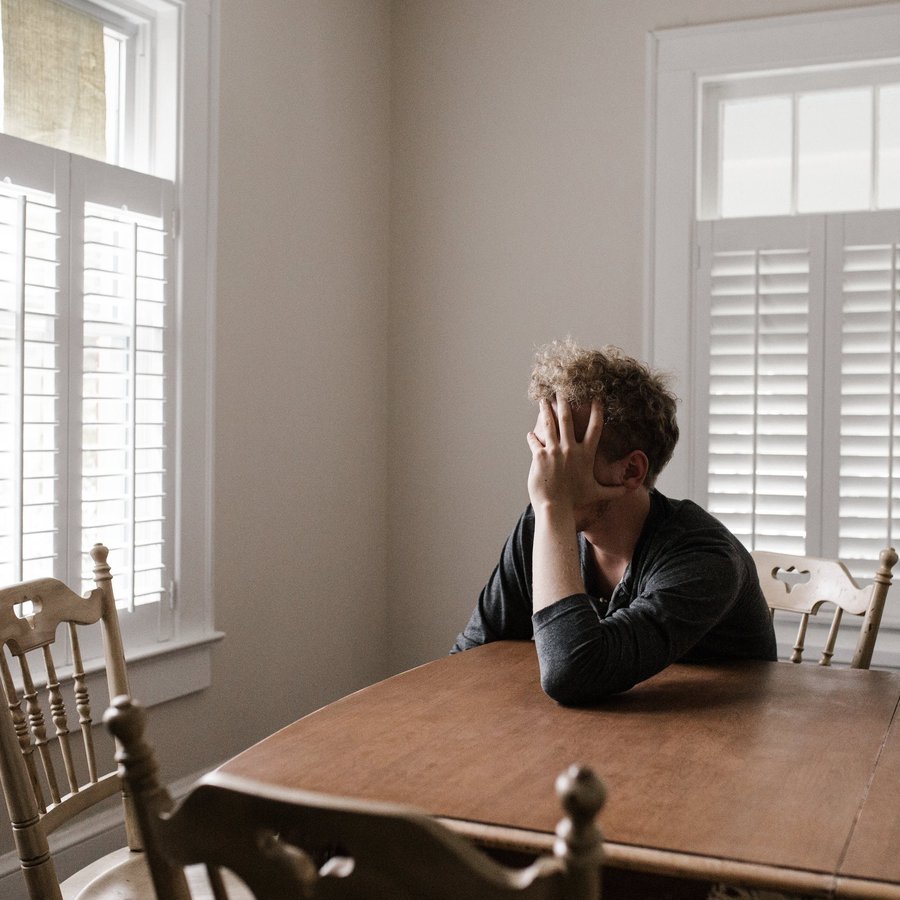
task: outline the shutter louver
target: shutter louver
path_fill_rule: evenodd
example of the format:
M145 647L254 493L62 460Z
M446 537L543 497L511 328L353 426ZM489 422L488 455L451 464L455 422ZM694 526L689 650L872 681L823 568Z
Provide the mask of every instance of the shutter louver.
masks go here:
M900 213L877 211L819 216L703 222L698 231L699 247L697 341L699 373L708 378L697 400L705 410L708 440L697 443L697 477L708 489L705 504L750 548L840 558L859 581L871 581L881 550L900 541ZM889 608L884 621L900 620Z
M839 509L838 537L839 555L857 575L870 578L880 550L892 543L900 531L900 476L898 404L898 285L898 244L843 247L841 298L842 310Z
M707 458L708 508L750 548L805 553L809 371L809 252L805 249L754 249L715 251L711 258L709 312L708 454Z
M10 583L57 572L59 519L60 485L59 420L60 411L59 382L60 330L58 299L59 210L52 194L14 186L9 179L0 186L0 583Z
M84 221L83 393L82 422L82 549L85 573L90 570L88 553L94 542L101 539L111 548L110 559L115 560L120 600L129 599L131 607L161 601L168 580L165 569L166 427L165 355L166 283L165 229L163 219L87 202Z

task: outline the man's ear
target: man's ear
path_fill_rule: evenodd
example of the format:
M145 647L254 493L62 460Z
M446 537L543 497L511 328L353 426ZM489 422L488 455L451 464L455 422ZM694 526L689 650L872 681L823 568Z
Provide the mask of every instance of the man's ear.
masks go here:
M649 469L649 462L647 456L642 450L637 449L630 452L624 459L624 471L622 481L624 485L633 490L644 485Z

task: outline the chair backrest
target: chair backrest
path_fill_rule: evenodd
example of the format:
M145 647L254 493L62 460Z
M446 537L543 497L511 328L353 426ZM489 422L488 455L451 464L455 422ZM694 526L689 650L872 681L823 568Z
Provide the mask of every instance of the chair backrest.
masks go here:
M553 857L542 857L526 869L509 869L493 861L431 817L410 808L280 788L217 772L204 776L176 808L158 780L153 752L143 737L145 711L129 697L119 697L108 710L104 719L120 744L120 772L130 788L157 896L169 900L189 898L181 866L205 863L217 898L226 898L220 870L229 870L241 878L258 900L292 897L403 900L407 898L497 898L591 900L600 896L601 835L594 820L605 799L604 787L590 770L574 766L558 777L556 788L567 816L560 823Z
M872 583L861 588L840 561L762 551L752 551L764 597L772 614L780 609L801 615L797 636L790 659L797 664L802 661L809 617L817 614L825 603L835 605L829 632L819 661L819 665L830 666L843 614L847 613L864 617L851 663L852 668L869 668L888 591L892 581L892 571L898 560L898 555L892 547L880 552L880 563Z
M83 598L55 578L34 580L0 590L0 678L6 703L0 711L0 778L29 895L44 900L62 897L50 852L47 836L78 814L121 789L120 779L110 760L107 772L99 771L92 732L91 702L81 654L80 627L101 623L109 697L128 691L126 667L105 545L96 544L92 550L96 588ZM125 804L130 847L139 849L138 831ZM74 711L67 707L66 694L74 693Z

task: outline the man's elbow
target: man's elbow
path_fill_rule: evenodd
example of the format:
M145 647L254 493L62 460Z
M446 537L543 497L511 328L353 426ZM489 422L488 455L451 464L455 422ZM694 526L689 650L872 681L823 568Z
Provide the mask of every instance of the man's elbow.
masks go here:
M563 706L583 706L596 703L619 690L614 685L595 679L588 681L567 667L549 667L541 671L541 686L546 695Z

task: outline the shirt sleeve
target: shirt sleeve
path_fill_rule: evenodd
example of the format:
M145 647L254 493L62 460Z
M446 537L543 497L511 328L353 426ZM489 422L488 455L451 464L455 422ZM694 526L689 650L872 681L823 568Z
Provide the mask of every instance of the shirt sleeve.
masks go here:
M628 689L682 658L725 616L735 601L737 580L733 554L713 548L701 552L681 552L647 578L638 595L627 605L617 608L615 594L608 615L598 616L586 593L566 597L533 614L534 635L541 671L541 686L550 697L565 705L585 705Z
M532 575L533 515L530 505L520 518L504 545L499 562L479 596L476 606L465 628L457 637L451 653L455 653L496 640L529 640L533 637L532 614Z

